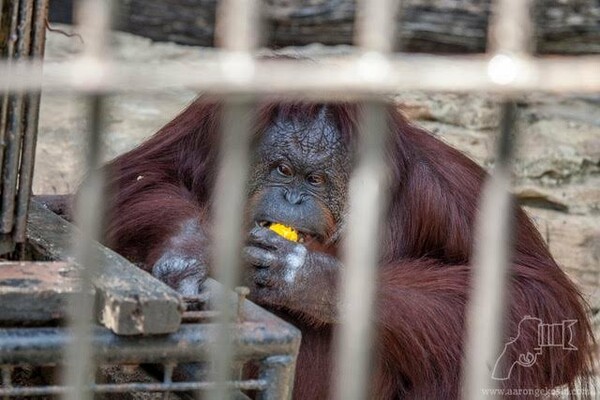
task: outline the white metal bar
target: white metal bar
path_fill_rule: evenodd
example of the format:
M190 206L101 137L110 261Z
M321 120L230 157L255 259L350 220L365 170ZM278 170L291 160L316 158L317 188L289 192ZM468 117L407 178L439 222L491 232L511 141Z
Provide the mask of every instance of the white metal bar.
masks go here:
M345 57L320 59L316 62L305 62L298 60L257 60L251 63L251 70L238 68L246 73L242 76L233 74L232 57L225 60L217 54L194 63L166 62L151 66L146 63L114 63L110 65L97 62L75 63L71 62L57 63L49 62L44 65L43 79L31 73L39 70L39 63L0 63L0 85L14 90L37 89L41 85L44 91L82 91L86 92L109 91L157 91L170 88L185 87L221 94L264 94L309 95L316 98L362 97L375 94L395 93L405 90L417 89L433 91L490 92L504 94L516 94L537 91L563 93L573 92L596 93L600 90L600 56L525 58L497 56L425 56L405 55L385 57L377 72L378 79L374 79L363 56L350 55Z
M379 257L379 228L383 212L386 208L384 179L385 173L385 155L384 148L387 129L387 110L384 103L373 101L367 103L361 123L361 141L359 160L350 182L348 229L344 244L340 315L342 322L337 338L337 352L335 398L341 400L358 400L373 397L369 393L371 372L370 367L373 332L373 312L375 301L375 284L377 277ZM357 74L365 81L375 85L385 77L390 68L387 54L393 50L396 10L399 0L363 0L358 2L358 15L356 23L356 43L363 52L357 63Z
M356 35L355 44L363 50L382 53L389 53L393 51L395 36L397 11L400 4L400 0L361 0L357 2L358 11L355 23Z
M467 328L462 388L463 398L471 400L481 399L484 389L496 389L500 383L493 379L490 368L494 363L500 353L506 327L504 323L507 310L508 274L510 269L512 246L511 242L513 212L510 191L510 167L513 144L513 128L515 124L515 104L508 101L503 106L503 117L495 168L493 173L483 189L481 203L481 211L476 222L476 240L473 261L473 287L467 310L466 323ZM532 25L530 12L531 0L497 0L492 4L493 8L489 30L488 52L497 54L491 59L490 76L500 83L512 83L520 60L527 60L532 41Z
M81 56L90 58L105 59L108 55L109 35L111 26L112 6L112 0L78 0L75 4L75 10L77 25L77 30L84 39L84 50Z
M491 5L493 6L488 32L488 42L487 49L488 53L495 53L519 55L525 55L531 52L532 37L533 31L531 17L531 0L497 0Z
M240 257L243 240L241 235L244 218L245 192L249 159L251 108L242 100L239 104L228 103L224 108L222 119L228 121L223 126L221 145L223 150L221 157L218 182L215 192L214 211L215 222L214 245L214 267L216 278L223 286L223 290L218 294L216 307L220 314L218 322L222 327L211 353L212 367L211 379L216 383L215 390L208 393L210 399L220 400L232 397L225 385L231 371L233 353L231 325L236 321L233 305L229 301L229 293L237 283L241 266Z
M221 0L219 5L216 26L216 40L219 47L230 52L243 52L247 53L255 49L258 45L261 34L260 23L260 2L257 0Z
M484 396L484 390L497 388L498 381L493 380L491 368L500 354L505 327L503 322L506 309L507 277L511 260L512 244L510 240L512 235L513 205L510 193L511 176L510 169L512 151L514 144L515 104L506 102L503 107L502 125L494 171L483 189L480 211L476 223L476 240L473 261L474 268L473 273L472 290L466 318L467 332L463 370L462 394L464 399L477 400Z
M82 266L81 275L81 290L72 303L70 309L70 319L74 334L72 343L66 348L65 367L65 384L75 390L65 393L64 397L69 400L82 400L91 399L94 395L89 391L90 383L94 380L95 368L93 361L93 350L90 342L94 308L93 296L89 295L96 256L93 251L94 241L100 239L103 204L103 177L97 171L101 164L102 151L101 138L104 114L104 100L102 95L92 93L87 97L89 110L86 157L86 169L90 174L85 185L81 187L78 205L77 221L82 233L75 238L74 252L76 260ZM89 60L89 64L106 62L106 49L110 24L111 0L80 0L76 5L78 28L86 38L84 51L81 60Z
M368 103L364 113L358 165L350 182L350 211L348 219L348 236L345 241L343 260L343 277L341 311L343 325L338 336L337 355L336 399L345 400L372 398L368 394L370 379L370 357L372 345L373 306L374 302L377 267L379 259L379 228L384 208L387 203L384 183L385 159L384 145L387 120L384 104Z
M93 353L90 342L93 319L93 296L88 295L92 289L92 277L95 266L94 241L100 238L100 222L103 217L102 208L102 179L99 174L94 172L100 166L101 154L101 136L103 112L103 100L101 96L96 96L88 98L88 106L90 114L88 125L90 133L87 138L86 161L86 170L92 172L80 190L78 202L77 223L81 232L74 238L75 242L74 252L76 261L82 266L80 278L81 282L80 292L74 296L69 308L70 314L70 323L74 331L73 339L66 349L65 364L65 384L75 389L64 394L67 400L83 400L92 398L89 388L94 376Z
M221 329L221 333L212 349L211 358L212 363L211 378L216 384L215 389L208 393L209 399L220 400L233 397L225 382L231 377L234 355L231 326L235 313L232 304L228 301L230 292L239 281L241 262L240 258L243 241L241 234L244 221L245 191L248 173L250 137L250 132L252 121L252 106L247 96L233 98L226 98L223 106L221 152L219 170L214 202L215 225L214 246L214 268L218 280L224 287L217 300L217 307L220 312L219 322ZM220 68L230 81L244 86L253 73L253 62L251 53L257 46L260 33L259 0L223 0L218 10L216 39L222 48Z

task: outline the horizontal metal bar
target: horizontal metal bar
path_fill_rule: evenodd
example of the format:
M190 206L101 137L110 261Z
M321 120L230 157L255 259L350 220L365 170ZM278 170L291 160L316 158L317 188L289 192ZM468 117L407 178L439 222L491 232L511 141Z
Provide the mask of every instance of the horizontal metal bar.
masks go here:
M168 363L176 359L178 363L195 362L208 359L212 347L221 331L217 323L184 325L175 333L168 335L144 336L133 338L114 335L107 328L93 327L91 341L94 352L93 356L96 361L113 364ZM72 330L63 328L0 328L0 364L20 365L19 364L53 365L64 360L63 350L72 338ZM232 324L232 340L235 347L235 355L237 360L257 359L274 355L285 355L296 356L300 341L299 330L282 321L278 324L273 317L270 321L250 322Z
M144 336L133 338L115 335L105 328L98 326L94 327L92 334L92 341L95 359L106 363L141 363L146 362L169 363L175 360L180 363L197 361L207 358L211 348L221 330L215 322L205 324L184 324L174 333L167 335ZM241 359L266 357L277 354L296 357L300 343L300 331L295 327L247 300L243 302L243 323L232 324L232 331L233 342L236 347L236 355ZM32 364L40 365L57 363L64 358L63 349L71 338L71 331L64 328L0 328L0 364ZM221 285L209 278L206 283L207 290L215 296L216 292L223 290ZM232 292L228 300L234 305L239 297Z
M533 91L597 93L600 89L600 56L528 58L504 55L450 56L393 55L388 57L367 53L361 56L330 57L308 62L300 60L246 60L248 69L253 72L240 78L239 68L231 68L231 59L215 54L193 63L163 62L157 66L144 63L112 63L89 60L56 63L50 62L44 65L43 81L35 73L39 65L23 63L10 67L8 63L0 63L0 85L15 90L36 89L41 85L45 91L136 91L143 92L185 87L222 94L305 94L320 98L374 95L412 89L439 91L489 92L515 94Z
M209 390L214 388L216 384L213 382L174 382L170 383L134 383L112 384L96 384L89 387L90 392L103 393L144 392L177 392L197 390ZM32 387L0 387L0 396L33 396L56 395L64 394L72 391L72 387L53 385L52 386ZM242 390L264 390L268 385L266 380L231 381L224 383L228 388Z

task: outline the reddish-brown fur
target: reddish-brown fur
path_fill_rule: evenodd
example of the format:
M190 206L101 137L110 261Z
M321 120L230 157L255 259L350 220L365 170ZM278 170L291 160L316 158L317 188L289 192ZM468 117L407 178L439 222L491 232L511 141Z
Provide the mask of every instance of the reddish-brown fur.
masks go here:
M470 264L474 240L473 225L485 172L471 160L424 131L409 124L394 107L389 110L391 136L388 151L392 199L383 240L377 299L377 312L373 319L377 334L372 390L373 399L445 399L458 397L464 328L464 311L470 289ZM108 244L146 269L150 268L182 221L195 217L205 219L209 213L212 190L215 178L221 106L207 98L202 97L140 147L118 158L109 165L109 187L112 191L112 206L106 236ZM574 343L578 351L566 351L560 348L544 348L536 364L529 368L517 367L504 386L508 388L549 388L564 384L572 385L578 375L588 379L591 373L592 337L584 303L578 291L554 261L538 232L523 211L518 209L514 261L510 281L509 337L516 335L518 322L527 315L537 317L546 323L558 323L564 320L577 320ZM333 327L310 323L301 319L296 320L303 332L303 341L297 369L295 399L320 399L329 396ZM340 130L352 141L356 137L358 105L330 105ZM524 331L512 351L513 359L537 346L537 330ZM265 104L258 111L256 134L260 134L278 111L278 105ZM298 103L284 106L286 113L315 114L314 105Z

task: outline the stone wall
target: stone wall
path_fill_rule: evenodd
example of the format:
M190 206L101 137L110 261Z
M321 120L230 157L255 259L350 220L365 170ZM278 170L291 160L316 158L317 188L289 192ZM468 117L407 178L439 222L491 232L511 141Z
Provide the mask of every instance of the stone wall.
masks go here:
M600 309L600 96L576 97L564 97L532 94L519 100L519 134L518 153L514 168L514 191L521 203L534 220L556 259L582 287L594 309ZM411 92L396 96L405 111L417 123L451 145L461 150L481 165L491 169L494 162L495 139L499 121L499 99L490 96L447 94L428 94Z

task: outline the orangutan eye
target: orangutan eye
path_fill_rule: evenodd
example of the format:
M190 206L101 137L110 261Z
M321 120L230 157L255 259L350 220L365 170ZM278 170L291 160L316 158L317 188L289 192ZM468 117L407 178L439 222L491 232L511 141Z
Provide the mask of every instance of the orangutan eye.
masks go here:
M316 174L310 174L307 178L308 183L314 186L320 186L325 183L325 179L323 176Z
M284 163L278 165L277 170L281 175L287 177L291 177L293 174L292 168L288 165Z

